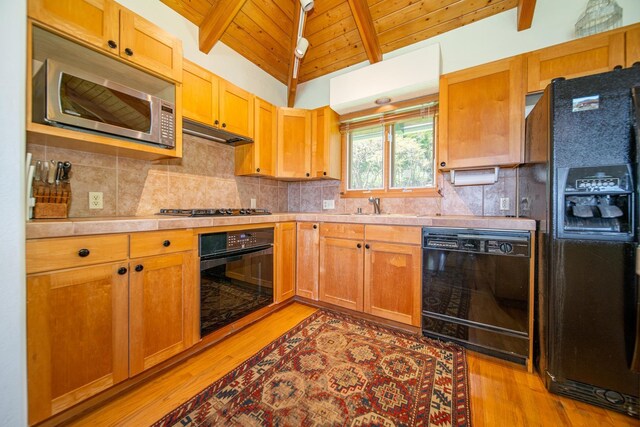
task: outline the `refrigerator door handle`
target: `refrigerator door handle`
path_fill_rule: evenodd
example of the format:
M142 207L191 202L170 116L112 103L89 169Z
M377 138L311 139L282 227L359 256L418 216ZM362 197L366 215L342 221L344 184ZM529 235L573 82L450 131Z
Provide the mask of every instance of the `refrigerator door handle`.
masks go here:
M633 355L630 368L636 372L640 372L640 289L636 289L636 317L635 321L636 325L635 341ZM636 287L640 286L640 246L636 246L635 262L636 280Z

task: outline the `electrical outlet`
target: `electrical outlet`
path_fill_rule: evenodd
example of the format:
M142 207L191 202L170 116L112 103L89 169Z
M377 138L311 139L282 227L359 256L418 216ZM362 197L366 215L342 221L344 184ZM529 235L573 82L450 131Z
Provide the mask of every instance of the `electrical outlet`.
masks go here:
M335 209L335 201L333 200L323 200L323 209Z
M255 209L256 207L256 200L255 198L251 198L250 201L250 207L251 209Z
M507 197L503 197L505 198L500 198L500 210L503 211L508 211L510 208L510 199Z
M103 193L101 192L89 192L89 209L103 209Z

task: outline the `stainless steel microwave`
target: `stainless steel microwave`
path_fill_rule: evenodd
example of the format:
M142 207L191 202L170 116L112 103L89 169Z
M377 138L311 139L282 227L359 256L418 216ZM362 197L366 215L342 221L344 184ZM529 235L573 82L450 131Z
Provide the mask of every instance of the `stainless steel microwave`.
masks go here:
M103 133L169 148L175 148L175 107L173 103L112 81L105 77L89 73L77 68L48 58L33 79L33 121L68 128L80 129L95 133Z

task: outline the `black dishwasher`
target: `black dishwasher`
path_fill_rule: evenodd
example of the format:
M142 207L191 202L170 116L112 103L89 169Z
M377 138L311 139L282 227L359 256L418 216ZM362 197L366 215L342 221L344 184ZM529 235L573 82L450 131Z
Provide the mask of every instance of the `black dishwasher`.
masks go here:
M422 322L423 336L455 342L473 350L519 363L525 364L529 356L530 250L529 232L477 229L425 227L423 231Z

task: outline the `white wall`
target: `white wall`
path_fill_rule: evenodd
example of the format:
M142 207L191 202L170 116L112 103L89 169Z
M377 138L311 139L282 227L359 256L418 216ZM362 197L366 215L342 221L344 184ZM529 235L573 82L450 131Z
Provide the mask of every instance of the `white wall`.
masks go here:
M25 189L26 179L23 179L25 166L25 98L26 54L26 0L0 1L0 14L3 18L3 23L0 27L0 49L3 53L3 60L0 69L0 159L0 198L3 208L0 214L2 229L2 244L0 248L0 270L2 274L0 308L0 426L27 426L26 409L26 326L25 257Z
M447 73L567 41L575 38L574 24L585 9L588 0L538 0L531 29L517 32L517 9L515 8L424 41L405 47L384 55L386 59L435 43L440 43L442 59L442 72ZM329 79L335 76L368 65L367 61L299 85L297 90L296 107L305 108L315 108L329 104ZM623 8L623 26L640 22L640 0L616 0L619 6Z
M208 55L198 51L198 27L158 0L117 0L119 3L181 39L183 43L184 57L242 88L253 93L266 100L277 105L286 105L287 95L286 86L240 55L221 42L217 43Z

